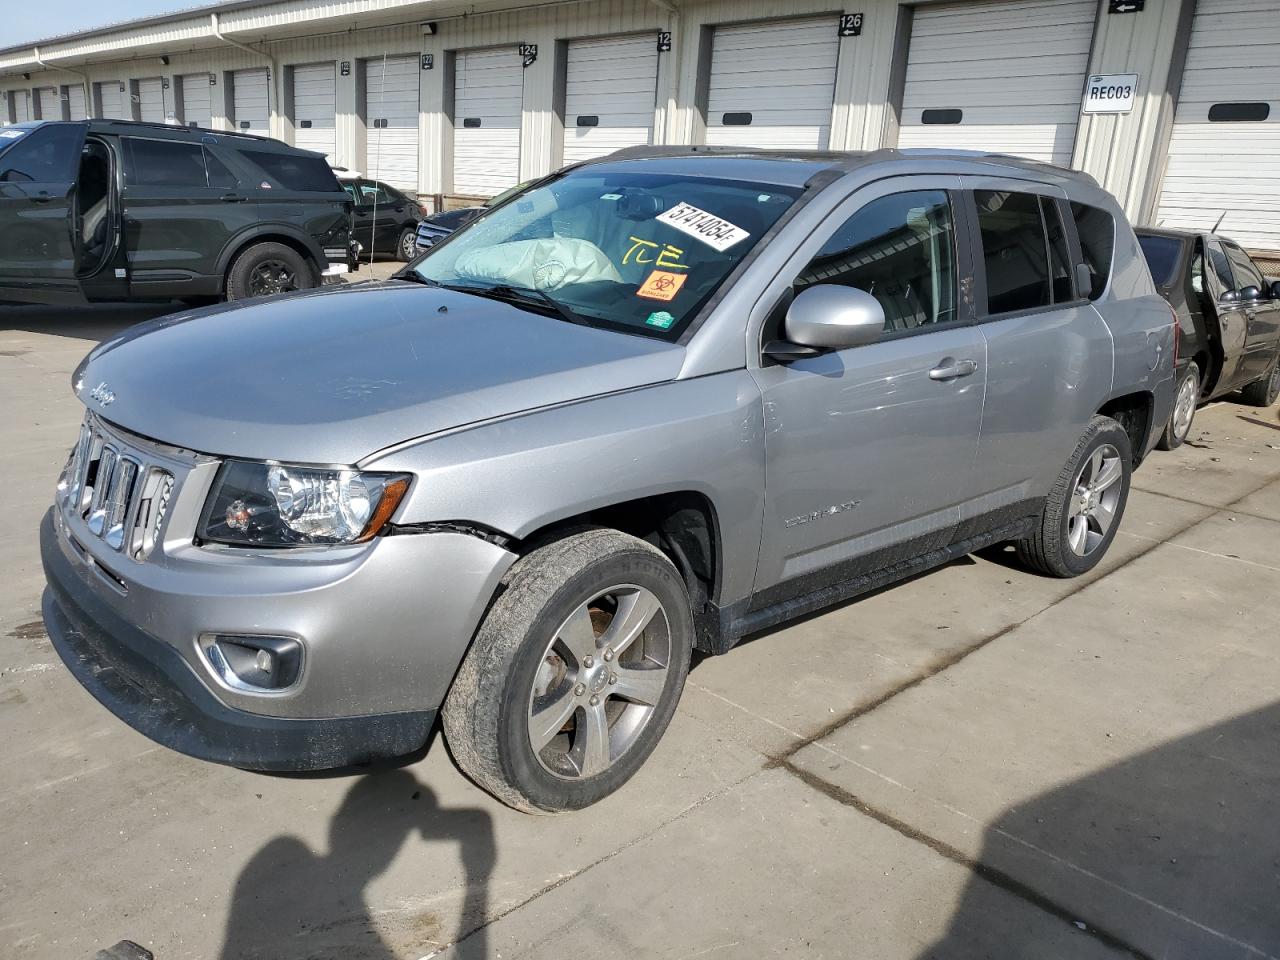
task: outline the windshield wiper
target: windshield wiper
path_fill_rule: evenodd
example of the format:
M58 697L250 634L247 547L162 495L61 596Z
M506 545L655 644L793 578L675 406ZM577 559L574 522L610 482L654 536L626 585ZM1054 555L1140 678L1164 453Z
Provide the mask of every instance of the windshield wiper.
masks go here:
M430 285L453 291L467 293L528 308L532 307L541 308L540 312L553 313L557 318L576 325L591 326L590 322L541 290L504 284L485 286L466 284L449 284L423 278Z

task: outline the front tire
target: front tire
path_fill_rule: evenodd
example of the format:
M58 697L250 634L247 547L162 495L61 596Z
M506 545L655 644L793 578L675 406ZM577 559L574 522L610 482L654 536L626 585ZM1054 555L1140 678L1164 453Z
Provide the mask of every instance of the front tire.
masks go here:
M227 274L226 295L228 300L238 300L312 288L319 283L315 273L307 262L297 251L281 243L263 242L249 247L237 256Z
M1086 573L1099 563L1111 544L1120 526L1129 491L1132 471L1132 451L1128 434L1114 419L1102 416L1094 416L1049 494L1038 527L1031 536L1015 544L1019 559L1032 569L1055 577L1068 578Z
M1175 392L1174 408L1157 444L1160 450L1171 451L1182 445L1189 435L1200 397L1200 371L1197 364L1192 360L1187 366Z
M1246 386L1241 393L1245 402L1251 405L1264 408L1269 407L1275 403L1280 394L1280 350L1273 360L1266 376Z
M441 713L447 742L457 764L475 782L507 805L528 812L556 812L581 809L618 790L643 764L663 734L676 708L689 667L693 630L688 594L680 575L664 554L645 542L615 530L591 529L542 546L518 561L508 575L506 589L496 598L459 670Z

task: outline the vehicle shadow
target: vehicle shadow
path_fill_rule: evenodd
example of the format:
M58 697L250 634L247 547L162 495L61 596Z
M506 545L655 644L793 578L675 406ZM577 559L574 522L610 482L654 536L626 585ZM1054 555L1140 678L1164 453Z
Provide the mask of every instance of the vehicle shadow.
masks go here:
M58 306L0 305L0 331L16 331L100 342L108 339L136 324L188 308L177 302L161 304L100 304L74 307Z
M454 949L458 958L487 958L487 939L483 925L488 905L488 883L497 858L491 816L480 808L441 808L434 793L404 769L368 773L353 784L330 823L327 853L315 854L297 837L282 834L265 844L242 869L233 889L220 960L392 960L401 956L381 934L365 894L370 883L388 868L406 841L417 836L430 843L458 846L464 871L464 901L456 931L441 928L439 919L431 911L409 919L421 945L415 957L471 935Z
M1045 960L1058 957L1104 956L1157 957L1170 960L1280 956L1280 766L1275 762L1280 733L1280 702L1178 739L1017 804L988 826L978 863L944 937L919 954L919 960L983 956ZM1043 923L1030 923L1027 911L1040 912Z

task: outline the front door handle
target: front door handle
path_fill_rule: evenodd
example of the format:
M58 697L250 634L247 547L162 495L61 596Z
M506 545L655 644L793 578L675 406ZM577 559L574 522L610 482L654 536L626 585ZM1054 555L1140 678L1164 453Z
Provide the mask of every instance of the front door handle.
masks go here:
M938 381L944 381L969 376L976 372L978 368L977 362L971 359L956 360L947 356L938 365L929 371L929 378Z
M220 200L224 202L244 202L247 198L243 195L235 193L228 193L221 196Z
M31 198L34 203L47 203L52 199L50 194L46 191L42 190Z

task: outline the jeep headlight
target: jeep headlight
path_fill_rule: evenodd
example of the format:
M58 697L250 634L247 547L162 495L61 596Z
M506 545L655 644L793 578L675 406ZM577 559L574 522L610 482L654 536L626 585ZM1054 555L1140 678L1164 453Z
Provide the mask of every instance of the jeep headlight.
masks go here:
M348 544L370 540L385 525L408 489L410 478L403 474L368 472L344 468L320 468L258 462L228 461L220 468L199 527L202 540L229 544L271 547L317 544Z

